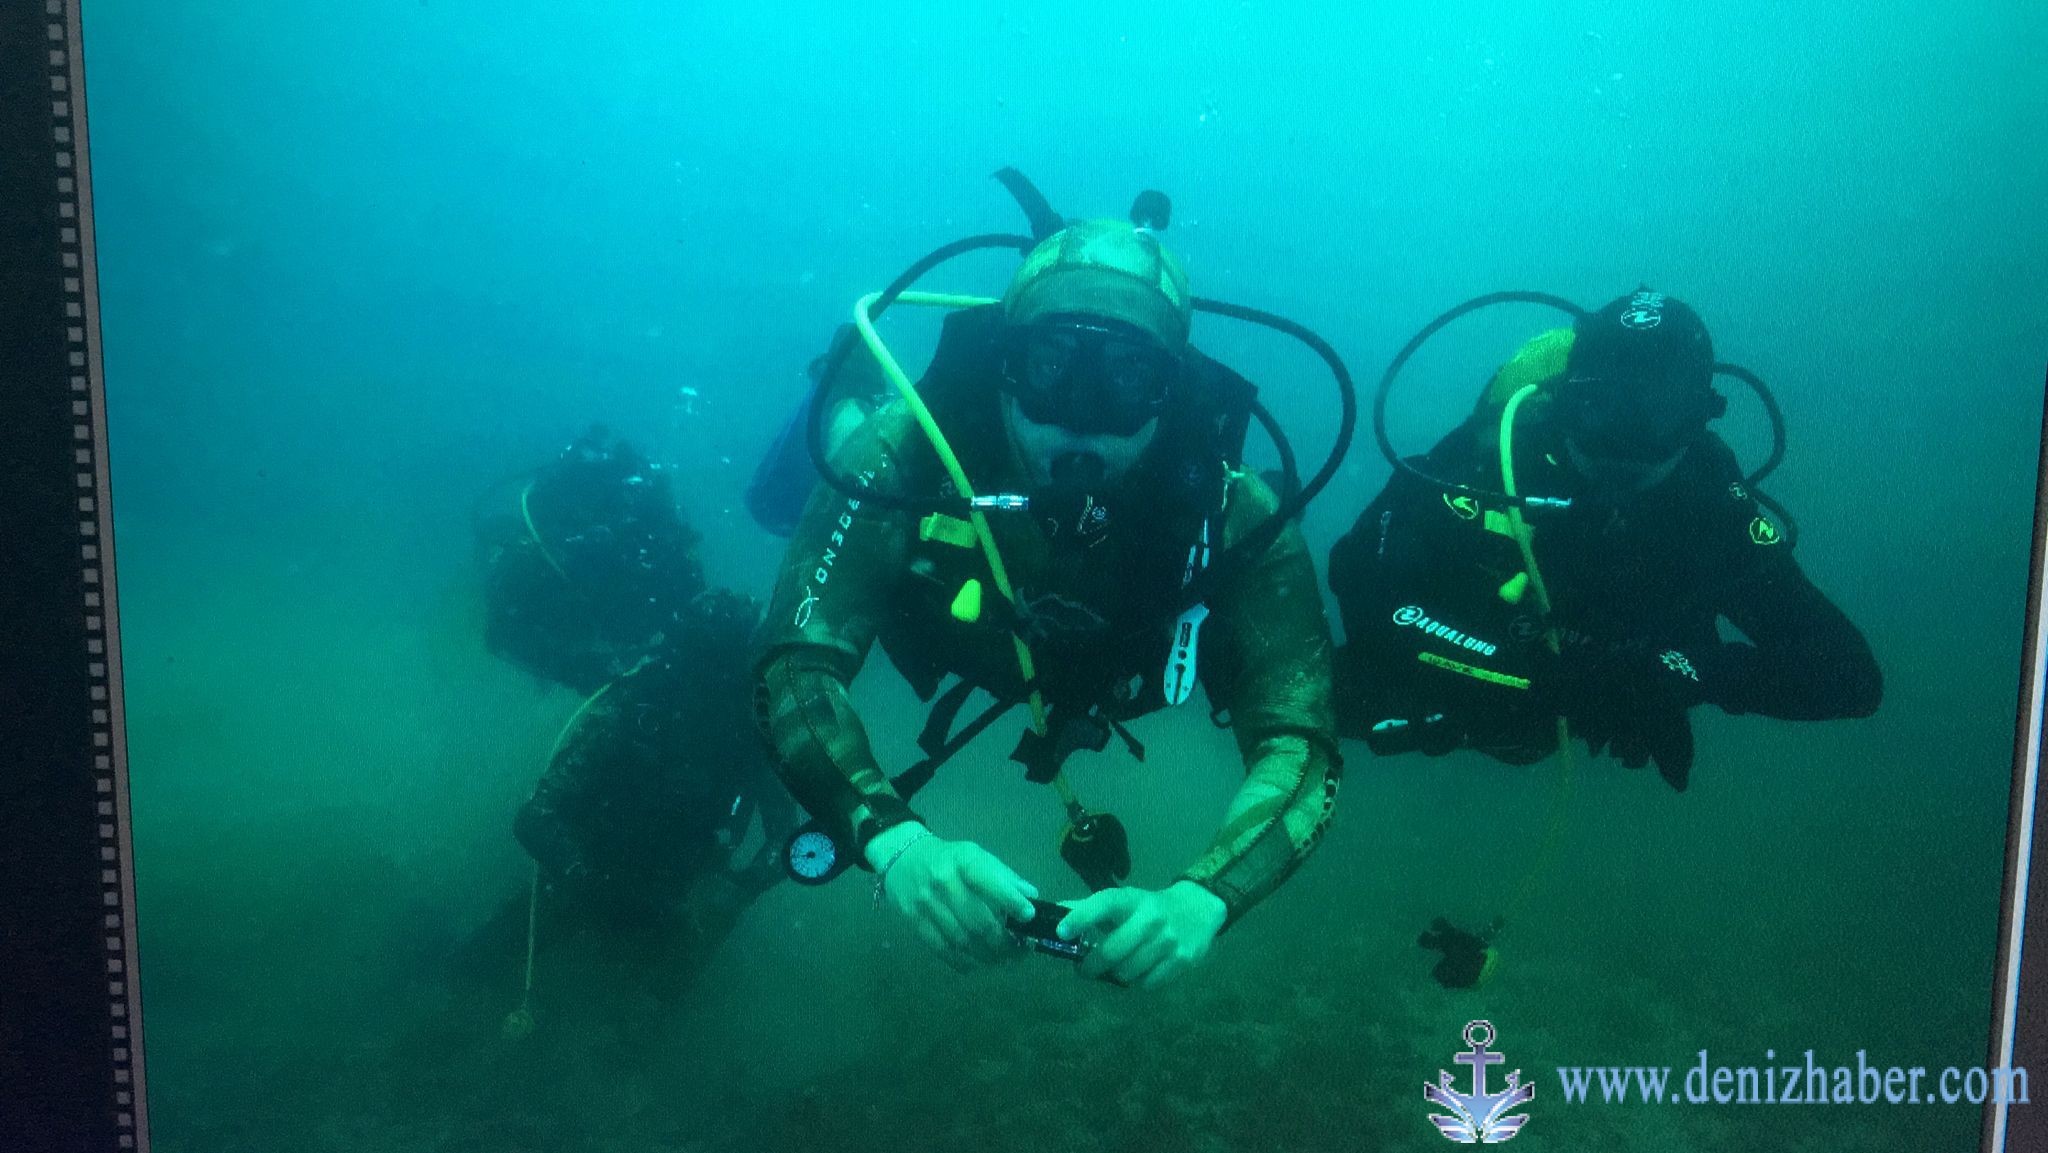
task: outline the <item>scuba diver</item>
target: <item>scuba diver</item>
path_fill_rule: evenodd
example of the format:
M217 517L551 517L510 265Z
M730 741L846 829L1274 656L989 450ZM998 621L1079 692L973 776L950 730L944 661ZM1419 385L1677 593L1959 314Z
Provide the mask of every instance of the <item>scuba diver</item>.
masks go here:
M599 425L573 441L550 467L517 475L485 491L471 513L486 602L485 641L490 651L540 678L588 695L646 654L680 609L707 586L696 552L699 537L678 512L667 472Z
M1041 950L1078 958L1082 975L1152 988L1201 960L1219 932L1280 885L1313 850L1334 808L1340 766L1329 700L1331 642L1311 559L1294 517L1335 472L1349 438L1352 401L1341 361L1307 330L1253 310L1192 297L1182 265L1160 240L1170 208L1159 192L1141 194L1129 219L1061 220L1014 169L997 173L1033 221L1032 237L974 237L938 250L854 310L866 347L845 350L839 359L872 356L901 394L827 454L819 409L834 383L829 370L811 409L810 445L823 477L798 526L757 644L757 710L791 791L815 819L785 854L798 880L824 881L855 863L875 873L875 893L956 969L1010 955L1019 924L1042 924ZM1102 751L1113 735L1142 760L1125 720L1185 702L1198 682L1232 729L1248 775L1207 851L1164 889L1130 888L1128 838L1116 818L1081 805L1061 766L1075 750ZM1028 779L1053 786L1067 814L1060 854L1095 893L1067 908L1036 901L1039 890L987 850L934 828L909 803L934 769L1005 711L1027 705L1031 723L1013 755ZM1191 313L1202 310L1254 320L1297 336L1329 362L1347 401L1343 437L1309 486L1288 472L1278 493L1240 460L1249 420L1275 431L1248 382L1189 343ZM950 674L960 679L939 698L919 743L928 758L892 779L879 762L847 690L876 641L923 700ZM908 292L922 272L964 251L1003 244L1026 252L1001 300ZM951 308L932 364L914 387L871 328L876 306L898 301ZM978 688L995 703L953 734L962 703Z
M746 654L759 609L752 599L718 589L700 594L672 621L661 645L587 701L564 731L534 792L516 814L514 834L536 863L543 909L553 911L555 933L594 928L614 955L625 954L653 989L671 995L695 961L725 938L749 904L785 876L778 854L796 813L747 714ZM758 813L761 843L744 853Z
M491 647L536 674L587 694L556 740L544 774L514 820L515 836L537 864L531 891L510 902L479 935L471 953L496 970L525 941L529 971L523 1028L530 1028L533 953L589 934L649 992L672 998L753 900L784 876L778 854L797 812L750 720L747 653L760 611L751 598L706 586L691 530L676 507L667 472L598 427L571 444L556 463L525 478L505 515L478 518Z
M1864 717L1879 707L1882 674L1861 631L1805 576L1792 554L1793 523L1756 485L1782 455L1782 422L1766 388L1745 370L1716 362L1708 330L1691 306L1645 287L1589 313L1537 293L1503 293L1456 308L1419 334L1388 370L1378 406L1405 359L1447 321L1485 304L1526 299L1570 310L1575 323L1532 338L1496 373L1471 416L1426 454L1403 461L1380 433L1396 474L1332 551L1328 572L1347 634L1337 662L1339 728L1383 754L1472 748L1510 764L1530 764L1561 748L1560 717L1571 737L1636 769L1652 763L1674 791L1687 788L1695 754L1689 711L1698 706L1793 720ZM1710 386L1717 372L1756 386L1774 421L1778 443L1769 465L1747 476L1709 423L1724 413L1727 400ZM1739 630L1742 639L1722 640L1722 621Z

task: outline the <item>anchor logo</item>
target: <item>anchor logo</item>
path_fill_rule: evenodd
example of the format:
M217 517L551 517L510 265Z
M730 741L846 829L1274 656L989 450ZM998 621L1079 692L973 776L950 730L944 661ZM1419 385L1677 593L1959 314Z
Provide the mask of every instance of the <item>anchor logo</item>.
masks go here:
M1472 1093L1461 1094L1454 1088L1451 1074L1440 1070L1438 1084L1425 1084L1424 1100L1452 1111L1454 1115L1430 1114L1430 1119L1446 1139L1461 1144L1502 1143L1515 1137L1529 1117L1525 1114L1508 1115L1510 1111L1534 1099L1534 1084L1522 1084L1520 1070L1508 1074L1506 1087L1498 1093L1488 1093L1486 1067L1505 1062L1503 1055L1489 1051L1498 1034L1488 1020L1470 1021L1462 1034L1470 1051L1454 1056L1454 1062L1472 1066Z

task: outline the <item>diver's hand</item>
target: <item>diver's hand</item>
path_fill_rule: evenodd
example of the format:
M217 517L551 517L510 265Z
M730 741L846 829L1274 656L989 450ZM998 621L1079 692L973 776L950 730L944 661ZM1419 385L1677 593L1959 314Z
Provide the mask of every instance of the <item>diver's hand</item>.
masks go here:
M1126 887L1104 890L1076 903L1058 927L1059 936L1068 941L1100 937L1100 941L1078 965L1080 975L1091 978L1106 977L1123 984L1154 989L1203 960L1227 918L1227 908L1220 897L1191 881L1180 881L1160 892Z
M1598 755L1603 749L1628 768L1636 770L1654 762L1660 775L1674 790L1682 792L1687 788L1694 759L1694 740L1689 716L1683 712L1664 712L1620 721L1614 728L1580 732L1587 742L1590 754Z
M944 840L914 822L893 827L872 839L866 851L872 865L883 871L879 884L885 902L910 921L920 939L957 971L1017 953L1017 943L1006 927L1007 919L1029 921L1037 890L996 857L972 842Z
M1734 646L1718 645L1686 652L1636 640L1612 645L1590 644L1572 647L1559 656L1548 658L1532 687L1531 700L1547 711L1573 718L1590 717L1610 721L1648 715L1682 712L1710 700L1715 674L1724 663L1720 650Z
M1534 698L1541 708L1567 716L1573 735L1585 741L1590 755L1605 752L1632 769L1655 763L1665 781L1678 792L1686 789L1695 753L1689 711L1708 700L1727 645L1696 650L1697 657L1676 649L1634 642L1572 650L1553 660L1536 687Z

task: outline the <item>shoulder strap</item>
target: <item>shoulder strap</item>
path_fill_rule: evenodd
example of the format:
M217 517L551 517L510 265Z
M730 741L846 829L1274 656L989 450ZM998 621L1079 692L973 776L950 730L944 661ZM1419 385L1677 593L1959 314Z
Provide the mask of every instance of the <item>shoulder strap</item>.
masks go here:
M937 699L917 740L924 758L891 779L892 788L906 801L929 782L942 766L1003 715L1020 703L1013 700L997 700L956 733L951 732L953 723L976 686L962 679Z

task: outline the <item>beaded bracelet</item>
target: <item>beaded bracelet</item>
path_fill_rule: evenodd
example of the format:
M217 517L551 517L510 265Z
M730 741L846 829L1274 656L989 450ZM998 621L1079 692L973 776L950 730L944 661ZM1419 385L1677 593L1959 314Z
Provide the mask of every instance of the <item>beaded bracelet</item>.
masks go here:
M898 847L878 871L873 893L873 903L876 908L881 907L888 873L909 848L923 839L934 835L927 827Z

